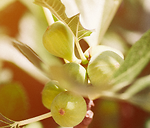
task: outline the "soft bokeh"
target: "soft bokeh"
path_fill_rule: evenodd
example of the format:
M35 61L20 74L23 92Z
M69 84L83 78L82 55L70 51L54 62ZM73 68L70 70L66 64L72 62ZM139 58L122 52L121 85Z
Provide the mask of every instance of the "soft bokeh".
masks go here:
M33 4L33 1L29 0L6 0L8 1L1 0L0 3L0 92L5 85L11 87L2 93L0 95L2 95L0 105L2 109L0 109L0 113L7 116L13 120L20 120L40 115L50 111L44 107L41 100L41 92L45 84L49 79L31 63L17 50L16 50L12 44L12 39L16 39L26 44L32 48L44 61L50 65L61 65L62 63L61 59L55 57L48 53L44 48L42 42L42 38L43 34L48 26L52 22L51 19L47 21L43 10L40 6ZM103 39L99 43L113 47L120 50L126 56L129 49L141 36L145 32L150 28L150 0L124 0L121 4ZM115 100L109 100L100 98L94 101L96 105L92 108L94 112L94 119L89 128L145 128L149 128L149 122L150 116L149 112L145 111L138 107L124 101ZM17 107L21 105L19 105L12 110L10 106L7 106L7 102L3 103L1 102L7 101L12 94L12 99L16 96L17 98L20 97L20 91L25 92L22 94L22 98L15 100L17 104L24 103L21 109ZM39 125L40 128L57 128L58 126L53 120L52 118L41 121L43 126ZM75 9L70 6L74 12L78 11L82 11L81 4L86 4L84 0L73 0ZM93 22L100 23L95 21L99 15L98 11L93 19L92 17L87 24L91 24L90 29L92 29ZM149 74L150 71L149 64L140 75L141 76ZM81 44L83 49L89 45L84 41L82 39ZM21 111L27 112L21 115L16 113ZM14 111L14 114L8 113L10 111ZM81 15L85 13L86 9L81 13ZM67 10L71 12L67 6ZM4 111L4 108L9 109ZM96 9L101 10L100 7ZM9 91L12 92L10 96ZM33 124L27 127L27 128L32 126ZM13 89L10 88L14 85ZM61 0L65 2L65 0ZM14 94L18 94L17 96Z

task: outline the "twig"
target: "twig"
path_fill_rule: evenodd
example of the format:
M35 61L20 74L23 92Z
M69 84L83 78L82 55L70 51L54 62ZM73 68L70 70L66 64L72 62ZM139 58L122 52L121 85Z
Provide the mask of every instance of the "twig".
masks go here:
M51 113L51 112L44 114L39 116L28 119L16 122L15 123L19 125L17 126L22 126L27 124L35 122L48 118L52 116Z

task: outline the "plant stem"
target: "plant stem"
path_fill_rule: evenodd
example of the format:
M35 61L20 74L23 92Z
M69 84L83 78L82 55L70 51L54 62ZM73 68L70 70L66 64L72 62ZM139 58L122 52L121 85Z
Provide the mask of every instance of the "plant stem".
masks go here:
M52 116L51 113L51 112L44 114L39 116L28 119L16 122L18 125L18 126L22 126L27 124L35 122L48 118Z
M83 64L86 64L88 62L85 56L84 55L84 54L80 46L78 39L75 39L75 43L78 51Z

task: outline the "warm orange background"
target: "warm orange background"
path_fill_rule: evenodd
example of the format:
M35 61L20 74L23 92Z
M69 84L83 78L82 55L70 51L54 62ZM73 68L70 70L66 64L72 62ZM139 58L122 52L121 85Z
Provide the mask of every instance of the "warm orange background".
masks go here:
M29 118L43 114L49 111L42 105L41 98L41 92L44 86L44 85L33 78L15 65L9 62L4 62L3 68L10 68L13 72L13 81L18 82L19 82L24 86L25 90L27 93L29 101L29 105L28 116L24 118ZM145 122L150 116L150 114L141 109L126 102L120 101L116 101L119 105L117 113L119 113L118 117L117 117L119 121L118 120L119 124L118 123L119 128L144 128ZM7 29L6 34L12 37L16 37L19 32L18 25L19 21L21 17L28 9L22 4L18 1L17 1L10 5L0 12L0 27L2 26L6 28ZM143 21L137 19L141 19L141 15L143 10L138 4L139 8L138 9L131 7L133 6L128 7L124 5L127 3L123 3L125 4L122 4L113 22L114 26L117 24L126 29L133 30L145 31L146 28L139 24ZM105 125L111 121L109 117L110 117L109 113L107 113L108 106L107 105L103 112L99 109L99 104L104 100L100 99L95 101L95 107L93 107L93 110L95 114L94 117L92 124L91 123L90 128L106 128L108 127L104 127L104 121L107 121ZM46 119L42 121L43 124L45 128L54 128L57 126L51 117L50 119ZM132 13L135 13L135 18L129 20L128 12L132 10L130 9L134 9ZM143 72L141 75L147 73L145 72L150 70L149 65Z

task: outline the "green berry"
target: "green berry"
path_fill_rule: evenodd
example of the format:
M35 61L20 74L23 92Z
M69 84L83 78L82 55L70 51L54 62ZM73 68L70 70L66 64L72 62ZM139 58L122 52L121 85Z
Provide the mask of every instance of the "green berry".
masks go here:
M98 50L97 48L97 52L96 54L96 49L93 51L91 51L91 56L92 54L91 60L90 60L87 68L87 72L90 80L93 86L98 86L102 88L100 89L106 89L111 79L111 77L116 70L121 66L119 65L123 63L123 58L121 53L116 50L112 48L105 46L100 47L100 45Z
M70 31L62 22L58 21L52 24L52 25L48 27L43 36L43 43L46 49L52 54L58 57L60 57L66 59L70 61L74 61L75 57L76 58L74 54L74 41L72 33Z
M63 91L64 91L64 90L58 87L58 82L54 81L51 81L47 83L44 88L42 92L42 102L45 107L49 109L50 109L51 105L51 104L53 100L57 95Z
M87 74L85 68L79 64L73 62L71 63L67 63L63 65L63 68L66 72L69 78L73 80L73 81L78 83L83 84L87 83Z
M53 101L51 106L51 110L52 116L56 123L60 125L60 126L67 127L73 127L79 124L84 118L86 114L87 108L86 103L83 97L79 95L74 94L70 92L64 91L66 92L63 92L57 95Z

